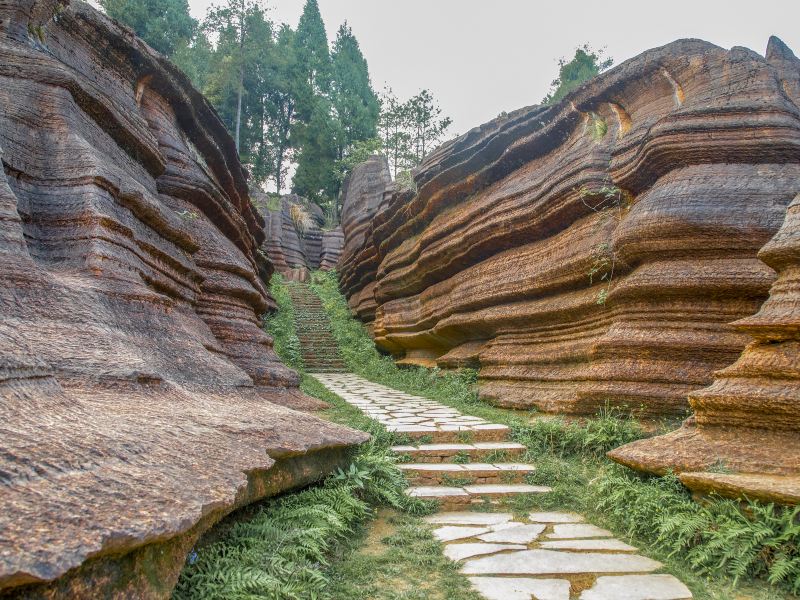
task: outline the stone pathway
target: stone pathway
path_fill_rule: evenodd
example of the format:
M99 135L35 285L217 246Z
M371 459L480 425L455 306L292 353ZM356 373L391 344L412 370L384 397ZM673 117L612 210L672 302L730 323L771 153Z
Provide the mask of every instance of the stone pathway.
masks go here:
M306 370L317 372L342 372L347 370L346 364L340 356L337 343L330 330L330 325L320 299L306 283L288 282L287 287L293 304L295 316L294 321L300 343L302 360Z
M672 575L654 574L662 567L661 563L636 553L637 549L613 537L610 532L585 522L581 515L559 512L537 512L519 520L507 512L471 512L463 510L473 505L498 504L500 499L517 494L546 494L550 488L525 484L525 476L535 469L534 465L512 462L524 452L524 446L508 441L509 427L464 415L445 405L370 382L352 373L311 373L330 390L386 426L388 430L407 436L409 444L395 446L393 450L410 462L401 463L412 485L407 492L412 496L439 500L444 511L427 518L436 537L444 543L446 557L461 564L461 570L486 600L685 600L693 597L687 587Z

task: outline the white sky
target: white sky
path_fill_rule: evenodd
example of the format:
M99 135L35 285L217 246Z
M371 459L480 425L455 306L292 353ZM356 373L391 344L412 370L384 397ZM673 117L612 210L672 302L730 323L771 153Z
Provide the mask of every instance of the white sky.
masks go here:
M800 0L672 0L667 2L623 1L590 2L582 0L536 2L529 0L317 0L331 40L344 19L351 25L368 62L376 91L388 83L399 97L404 98L428 87L454 122L451 133L463 133L505 111L540 102L556 75L558 57L573 55L575 47L587 42L594 48L604 47L617 64L649 48L659 46L679 38L698 37L724 47L745 46L763 54L769 36L774 33L800 55ZM273 20L296 26L305 0L268 0ZM212 0L189 0L193 16L201 19Z

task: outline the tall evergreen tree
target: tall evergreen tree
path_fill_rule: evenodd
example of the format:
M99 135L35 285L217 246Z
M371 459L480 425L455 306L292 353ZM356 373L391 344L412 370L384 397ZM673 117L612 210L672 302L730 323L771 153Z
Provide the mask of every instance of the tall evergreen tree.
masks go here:
M101 6L109 16L132 28L140 37L152 47L166 56L171 57L180 47L188 45L197 27L197 22L191 17L187 0L99 0Z
M295 34L295 52L299 78L296 90L296 103L297 119L292 131L293 144L297 152L297 169L293 182L293 191L305 196L320 204L329 202L337 186L335 174L336 146L339 125L336 121L329 97L331 85L332 68L327 36L318 5L317 0L307 0Z
M209 83L209 94L216 107L225 106L221 113L233 132L237 150L242 151L242 126L249 113L258 112L259 94L250 94L246 99L247 91L259 88L258 71L266 62L272 41L271 23L266 17L266 9L262 0L227 0L222 5L213 7L209 12L204 27L208 33L218 36L215 75ZM245 103L249 100L253 104L250 111L246 110ZM229 114L231 100L233 104L233 117ZM256 139L261 139L260 132Z
M353 143L376 137L380 106L377 96L372 88L367 63L351 30L346 23L339 28L332 55L333 76L332 83L332 96L334 108L341 125L343 135L339 142L339 157L341 157Z
M264 159L269 165L270 178L274 181L277 193L281 193L286 183L286 178L293 154L291 133L297 119L297 99L304 84L295 51L295 34L290 27L285 25L279 30L268 67L264 89L264 99L266 119L264 133Z

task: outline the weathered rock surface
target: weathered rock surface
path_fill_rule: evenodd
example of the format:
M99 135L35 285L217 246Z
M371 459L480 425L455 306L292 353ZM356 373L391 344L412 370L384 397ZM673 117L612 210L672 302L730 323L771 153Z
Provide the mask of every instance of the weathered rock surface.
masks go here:
M713 382L714 372L733 363L748 342L748 333L730 323L759 311L776 274L755 255L776 232L800 180L800 112L797 107L798 69L788 58L764 57L744 48L723 49L699 40L683 40L646 52L605 73L555 105L521 109L475 129L435 151L415 173L416 193L391 189L387 171L376 158L355 170L346 189L343 226L342 286L354 311L371 325L377 344L404 362L425 365L478 367L482 397L497 405L592 415L609 402L645 415L681 415L687 411L687 393Z
M610 458L637 469L658 473L674 470L685 485L699 494L715 493L790 504L800 503L800 193L789 206L783 226L758 255L762 261L777 271L778 277L771 289L769 298L757 314L734 322L736 328L751 337L751 342L732 365L717 372L715 381L710 386L690 394L689 401L696 414L681 429L666 435L629 444L610 452Z
M319 268L326 271L336 269L341 253L344 241L341 225L336 228L328 231L324 231L322 237L322 247Z
M262 249L278 271L290 280L304 281L308 279L309 272L320 268L328 270L334 267L342 246L343 238L340 229L329 232L322 229L325 219L322 209L314 203L300 196L292 194L281 198L272 198L260 193L253 193L253 200L265 223L264 229L265 239Z
M264 238L261 219L250 205L245 178L231 139L213 110L180 72L124 29L80 1L58 11L55 2L20 0L0 5L0 265L0 596L32 598L167 598L189 550L202 532L234 508L316 479L343 461L347 445L363 440L364 435L281 406L310 407L314 403L297 390L297 375L279 362L258 320L271 303L263 283L273 267L256 252Z

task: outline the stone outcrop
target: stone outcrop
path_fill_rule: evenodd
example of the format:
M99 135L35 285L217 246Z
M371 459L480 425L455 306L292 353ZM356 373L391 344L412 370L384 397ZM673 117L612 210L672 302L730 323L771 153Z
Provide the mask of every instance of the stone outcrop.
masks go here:
M610 452L611 458L636 469L662 474L669 470L675 471L686 486L701 494L711 491L723 494L786 503L800 504L800 276L800 193L790 205L783 226L758 255L762 261L777 271L778 277L771 289L769 298L755 315L737 321L732 325L752 339L734 364L717 372L713 385L690 394L688 398L695 415L678 430L666 435L629 444Z
M800 117L796 97L798 70L788 58L764 57L746 48L723 49L700 40L682 40L646 52L597 77L555 105L525 108L502 116L438 148L415 173L416 192L393 189L378 158L356 169L347 185L343 218L342 286L354 311L371 326L377 344L408 364L478 367L481 396L497 405L561 413L593 414L610 402L644 416L683 415L688 410L687 393L712 383L715 372L734 362L750 339L747 332L730 324L760 310L776 275L756 254L777 231L800 182Z
M377 270L380 260L377 244L381 241L375 234L375 229L381 221L379 215L383 216L388 201L394 189L388 163L383 156L371 156L367 161L355 167L347 176L343 186L342 229L344 241L338 266L342 288L347 296L349 305L358 316L368 324L374 320L376 306L374 294Z
M782 226L772 239L759 251L758 258L777 272L778 277L771 287L769 298L756 314L734 322L732 327L748 336L749 342L736 362L716 373L714 382L709 387L690 393L688 399L695 414L678 430L666 435L626 445L609 453L612 459L636 469L661 474L672 469L685 485L700 495L711 493L800 505L800 279L800 196L799 192L789 206ZM800 62L780 40L772 38L765 58L784 73L783 88L795 104L800 106Z
M336 269L340 257L343 244L343 235L341 226L335 227L335 229L323 232L322 239L322 248L319 269L327 271Z
M0 595L4 598L167 598L189 550L204 530L239 506L315 480L345 460L345 449L365 436L286 407L313 408L318 404L297 390L298 375L280 363L258 321L271 303L264 285L273 267L256 251L264 238L262 220L250 204L245 177L231 139L214 111L178 70L133 35L85 4L30 0L0 1L0 275Z
M273 264L276 270L290 280L306 281L311 270L321 269L326 270L332 269L341 250L342 239L341 230L326 231L322 229L325 219L322 209L314 203L300 196L292 194L280 198L254 193L253 201L265 222L264 231L266 240L261 248Z

